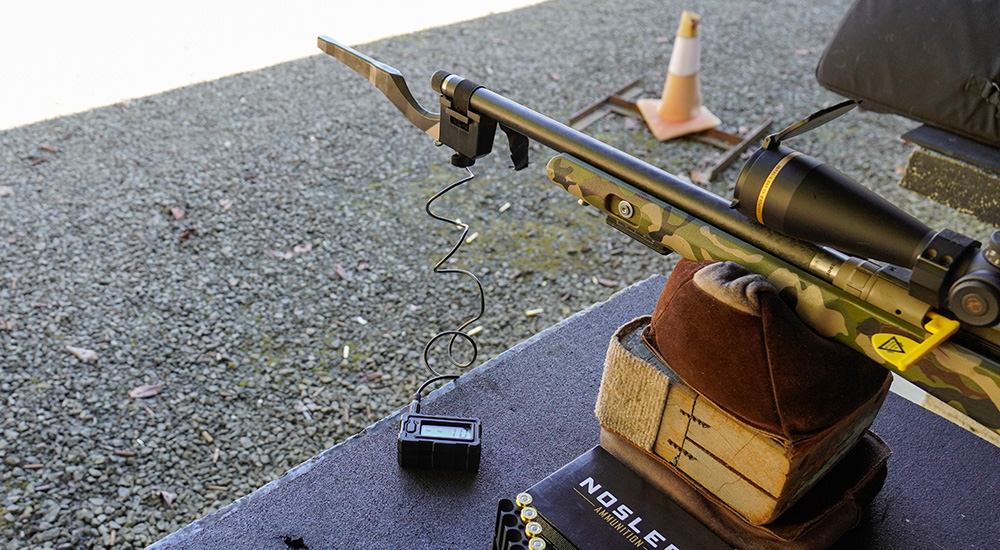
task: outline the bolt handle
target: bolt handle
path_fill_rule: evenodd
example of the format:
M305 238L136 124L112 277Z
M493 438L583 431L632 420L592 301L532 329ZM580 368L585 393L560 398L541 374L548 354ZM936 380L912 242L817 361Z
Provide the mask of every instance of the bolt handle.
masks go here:
M970 262L964 273L952 286L949 292L949 307L961 321L976 326L993 326L1000 320L1000 231L994 231L985 245Z

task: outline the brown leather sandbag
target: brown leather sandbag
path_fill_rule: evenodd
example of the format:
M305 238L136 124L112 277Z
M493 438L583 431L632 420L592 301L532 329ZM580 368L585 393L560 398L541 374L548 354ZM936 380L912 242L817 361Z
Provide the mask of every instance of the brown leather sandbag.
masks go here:
M835 424L877 394L890 373L863 354L814 333L780 297L776 288L762 275L752 273L732 262L691 262L683 259L673 270L656 305L645 339L685 383L737 418L763 431L794 440L811 436Z

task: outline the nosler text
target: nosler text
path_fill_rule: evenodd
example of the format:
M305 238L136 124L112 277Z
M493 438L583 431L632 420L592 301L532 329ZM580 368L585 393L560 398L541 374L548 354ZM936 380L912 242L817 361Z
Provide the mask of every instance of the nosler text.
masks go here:
M610 521L617 518L621 523L616 530L622 533L629 541L638 546L643 542L647 543L653 548L660 548L659 543L665 542L666 538L656 529L650 529L643 535L644 529L640 528L643 518L635 514L632 508L624 504L619 504L619 499L608 490L601 491L602 485L596 483L592 477L588 477L578 485L583 488L591 495L600 492L595 498L602 505L594 510L602 517ZM681 550L675 544L669 544L663 550ZM625 527L632 532L624 531Z

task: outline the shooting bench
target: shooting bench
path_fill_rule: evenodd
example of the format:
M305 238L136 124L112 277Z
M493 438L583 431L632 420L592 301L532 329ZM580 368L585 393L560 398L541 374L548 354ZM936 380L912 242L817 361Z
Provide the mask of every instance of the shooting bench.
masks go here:
M593 412L608 342L619 325L651 312L666 279L656 276L621 292L610 299L570 318L489 361L423 400L425 413L481 418L483 425L483 460L478 474L407 470L397 467L395 450L399 412L375 423L361 433L289 471L286 475L214 514L197 521L151 546L153 550L238 548L268 550L354 548L435 548L490 549L498 500L515 496L597 444L600 429ZM887 481L859 526L836 543L842 549L1000 548L1000 524L995 519L1000 502L1000 449L894 394L890 394L872 428L893 448Z

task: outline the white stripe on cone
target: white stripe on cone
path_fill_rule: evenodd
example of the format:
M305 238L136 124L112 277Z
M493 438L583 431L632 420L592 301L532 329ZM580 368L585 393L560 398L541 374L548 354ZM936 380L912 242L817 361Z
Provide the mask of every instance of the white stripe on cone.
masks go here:
M684 38L686 37L676 37L668 70L668 72L679 76L690 76L696 74L700 71L700 43L698 37Z

